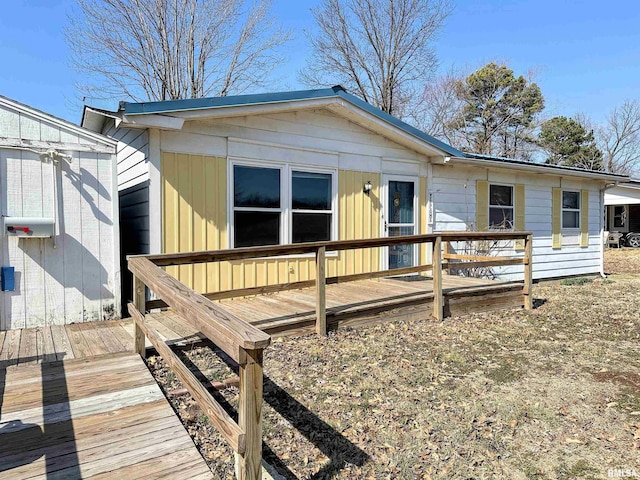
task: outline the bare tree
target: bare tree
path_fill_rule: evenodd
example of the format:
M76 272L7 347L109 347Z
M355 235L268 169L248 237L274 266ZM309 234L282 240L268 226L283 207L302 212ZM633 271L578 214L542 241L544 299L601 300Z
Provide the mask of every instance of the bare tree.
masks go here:
M402 116L407 107L417 96L419 86L432 76L437 64L436 56L432 46L436 35L451 11L449 0L325 0L312 12L319 29L316 35L310 37L312 54L305 70L300 74L301 80L311 86L341 84L370 103L393 115Z
M619 107L614 108L608 117L605 124L596 130L600 148L604 155L604 163L607 171L617 173L628 174L640 169L640 102L636 100L627 100Z
M288 34L275 24L272 18L269 0L257 0L248 7L244 0L77 0L78 10L70 16L65 35L71 48L73 64L88 77L86 84L79 87L86 95L100 98L127 97L134 100L161 100L226 95L230 92L241 92L264 83L268 74L280 61L276 49L288 39Z

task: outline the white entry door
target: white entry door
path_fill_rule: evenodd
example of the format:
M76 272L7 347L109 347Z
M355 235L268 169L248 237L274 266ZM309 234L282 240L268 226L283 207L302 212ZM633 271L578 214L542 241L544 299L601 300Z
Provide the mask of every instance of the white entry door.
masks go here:
M392 175L382 175L382 217L381 222L382 230L381 235L387 237L410 235L417 233L418 205L418 179L411 177ZM409 267L417 265L417 258L418 250L417 245L396 245L382 249L382 263L383 269L393 269Z

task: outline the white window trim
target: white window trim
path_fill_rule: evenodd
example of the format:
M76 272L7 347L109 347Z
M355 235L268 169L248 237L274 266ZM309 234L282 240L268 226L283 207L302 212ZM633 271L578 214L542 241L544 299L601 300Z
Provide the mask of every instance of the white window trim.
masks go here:
M488 189L488 204L487 217L489 225L488 227L489 231L515 231L515 217L516 213L515 208L515 184L500 183L494 182L489 182ZM492 206L494 208L499 208L503 209L507 208L512 210L512 218L513 226L510 228L504 228L492 227L490 224L491 215L490 214ZM496 186L511 187L511 196L512 204L511 206L493 205L491 203L491 186Z
M560 216L561 214L561 230L570 234L578 234L581 230L581 220L582 203L581 192L578 190L566 189L561 190L561 201L560 205L561 209ZM563 200L565 192L569 193L573 193L577 194L578 202L578 209L563 208ZM565 211L570 212L578 212L578 227L564 227L564 216L563 214Z
M611 205L611 219L610 230L621 229L626 231L628 230L629 214L627 205ZM615 226L615 216L616 218L615 212L616 208L620 208L619 207L623 208L623 219L624 221L622 226Z
M293 213L291 192L292 178L292 171L315 173L331 174L332 186L331 210L294 210L298 212L325 213L331 212L332 220L330 235L330 240L337 240L339 223L338 214L338 169L332 168L313 167L303 164L267 161L259 161L251 159L238 157L228 157L227 186L227 243L230 248L234 248L235 233L234 228L234 211L255 211L280 212L280 245L292 245L292 221ZM280 193L281 205L279 209L274 208L234 207L234 169L235 165L250 167L280 169ZM313 257L315 254L299 254L295 255L287 255L268 258L302 258ZM327 252L326 257L337 257L339 252Z

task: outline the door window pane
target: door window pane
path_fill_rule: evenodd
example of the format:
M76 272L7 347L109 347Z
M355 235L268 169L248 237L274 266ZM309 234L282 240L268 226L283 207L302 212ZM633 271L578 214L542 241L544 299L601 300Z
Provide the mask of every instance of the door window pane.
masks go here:
M280 169L275 169L234 165L234 207L280 208L281 204L280 199Z
M236 211L234 214L234 247L242 247L268 245L275 245L279 244L280 232L280 212L264 212Z
M393 181L389 181L388 204L388 213L389 223L414 223L414 182Z
M292 209L315 210L331 210L331 199L332 179L331 174L292 171Z
M292 215L292 242L295 243L322 241L327 241L331 239L331 214L319 213L294 213Z
M394 245L388 247L389 251L389 260L388 258L389 269L394 269L414 266L414 245ZM389 227L389 237L409 235L414 235L414 227Z

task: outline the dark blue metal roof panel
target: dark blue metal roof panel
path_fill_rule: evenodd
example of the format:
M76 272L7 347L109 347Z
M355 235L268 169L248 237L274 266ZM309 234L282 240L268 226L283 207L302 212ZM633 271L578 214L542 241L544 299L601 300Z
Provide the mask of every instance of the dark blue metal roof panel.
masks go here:
M348 93L340 86L335 86L330 88L311 90L296 91L204 98L135 103L125 102L120 102L120 109L125 115L146 114L163 114L182 111L208 109L290 102L327 98L339 98L349 103L416 138L443 151L452 156L465 156L464 153L437 139L368 103L356 96Z
M146 102L139 103L121 102L119 107L126 114L157 114L191 110L195 110L265 104L338 97L337 91L344 90L339 86L330 88L311 90L280 92L257 94L189 99Z

